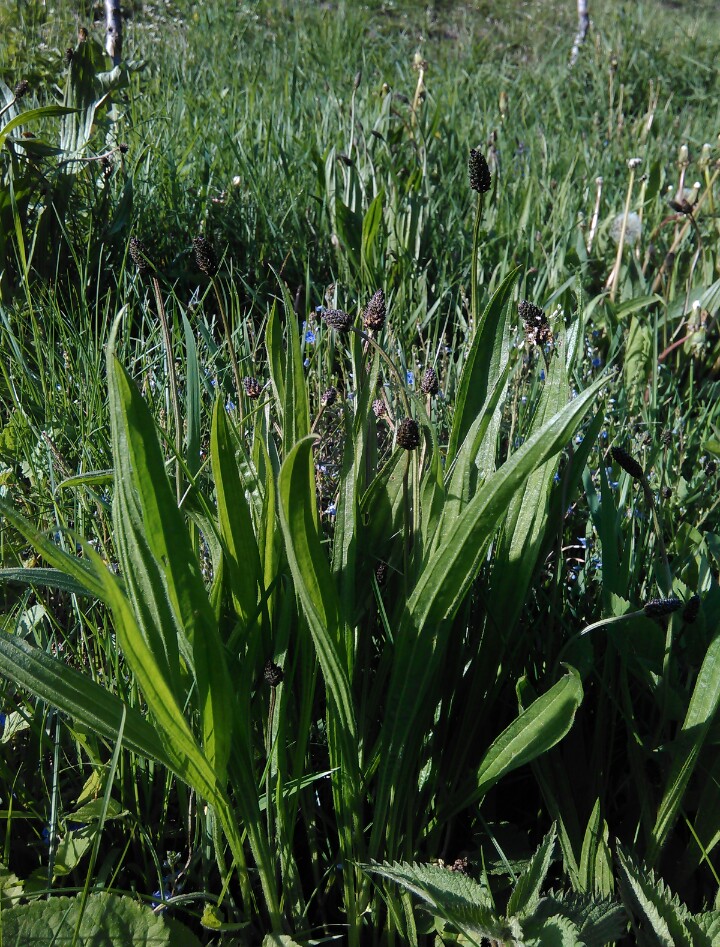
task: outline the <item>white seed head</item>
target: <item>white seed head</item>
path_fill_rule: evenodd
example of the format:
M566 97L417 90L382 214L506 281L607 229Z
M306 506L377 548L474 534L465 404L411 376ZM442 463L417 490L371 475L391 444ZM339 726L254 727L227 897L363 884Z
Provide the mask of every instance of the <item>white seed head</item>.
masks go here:
M625 227L625 243L629 246L634 246L638 241L642 234L642 222L640 216L635 212L630 212L627 217L627 221ZM622 231L624 214L620 213L614 219L611 228L611 234L613 241L617 244L619 243Z

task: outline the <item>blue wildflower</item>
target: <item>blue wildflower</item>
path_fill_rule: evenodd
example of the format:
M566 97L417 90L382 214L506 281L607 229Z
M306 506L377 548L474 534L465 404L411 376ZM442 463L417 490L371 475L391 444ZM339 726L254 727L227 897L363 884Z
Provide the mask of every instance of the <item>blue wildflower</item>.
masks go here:
M305 342L308 344L314 344L316 340L315 334L313 330L307 330L305 334Z
M236 410L236 405L229 397L228 399L225 406L227 412L230 413Z
M545 372L546 371L542 370L540 372L540 379L541 381L545 381Z
M336 514L336 505L334 502L329 504L326 510L327 515L331 516L335 516Z
M597 356L592 359L592 363L591 363L594 368L598 368L602 366L602 359Z
M415 377L413 371L408 369L406 372L406 381L409 386L413 386L415 382Z

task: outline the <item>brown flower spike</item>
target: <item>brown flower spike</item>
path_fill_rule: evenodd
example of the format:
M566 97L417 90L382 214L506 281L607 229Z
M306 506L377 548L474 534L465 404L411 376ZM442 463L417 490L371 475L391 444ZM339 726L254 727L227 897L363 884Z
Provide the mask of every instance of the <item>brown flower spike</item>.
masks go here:
M416 421L410 418L405 418L398 424L396 439L399 446L408 451L416 450L420 443L420 436L419 427Z
M384 293L382 289L378 289L372 296L363 314L363 324L366 330L379 331L383 328L386 320L386 307Z
M487 193L491 187L491 176L487 161L484 155L478 149L471 149L468 162L470 187L478 193Z

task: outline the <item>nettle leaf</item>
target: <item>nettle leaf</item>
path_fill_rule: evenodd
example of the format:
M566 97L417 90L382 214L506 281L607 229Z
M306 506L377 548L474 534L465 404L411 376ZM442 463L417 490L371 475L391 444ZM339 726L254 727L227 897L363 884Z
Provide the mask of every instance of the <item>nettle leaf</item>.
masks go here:
M621 896L628 910L640 921L646 942L665 947L701 947L702 942L692 937L686 923L689 914L686 908L653 871L640 866L618 846L618 861ZM711 947L711 941L706 940L707 947Z
M530 919L523 924L523 937L522 941L523 947L585 947L585 943L579 936L577 928L573 922L564 916L555 916L544 920Z
M488 888L460 872L452 871L439 865L397 862L360 866L367 872L378 875L399 885L422 900L432 914L445 920L463 932L504 942L513 936L513 927L495 913Z
M556 835L556 828L554 824L551 829L531 859L526 870L519 879L509 899L507 913L512 916L521 916L530 913L537 904L540 898L540 891L552 861Z
M81 912L81 898L55 897L8 909L3 911L3 947L52 947L70 947L73 943L79 947L118 947L129 944L138 947L200 947L200 942L189 929L175 921L171 925L149 908L128 897L119 897L105 892L88 896L81 918L77 938L75 932Z
M572 921L577 928L583 944L587 947L602 947L621 938L627 927L627 916L623 907L611 898L598 898L597 895L578 893L549 892L540 902L534 915L548 918L561 915Z

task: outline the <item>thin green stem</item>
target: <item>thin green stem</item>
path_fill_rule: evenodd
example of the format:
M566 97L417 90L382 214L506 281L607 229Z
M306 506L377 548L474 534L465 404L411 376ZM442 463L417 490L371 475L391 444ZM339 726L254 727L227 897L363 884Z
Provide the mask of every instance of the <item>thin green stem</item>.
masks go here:
M473 233L471 268L471 336L476 332L479 315L478 289L479 241L480 227L483 215L484 203L484 195L481 191L478 195Z

